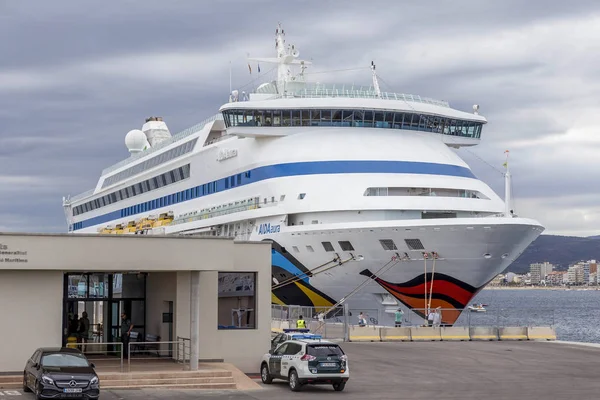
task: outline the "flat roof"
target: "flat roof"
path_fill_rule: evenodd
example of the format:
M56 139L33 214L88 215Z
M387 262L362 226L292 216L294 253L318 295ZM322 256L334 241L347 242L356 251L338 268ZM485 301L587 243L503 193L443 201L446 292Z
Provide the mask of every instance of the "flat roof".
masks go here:
M93 271L108 272L136 270L145 272L176 271L232 271L246 272L271 269L271 241L240 241L230 238L172 235L110 235L96 234L0 232L0 270L75 271Z
M185 235L141 235L129 234L115 235L91 233L79 233L75 234L71 233L43 233L21 232L0 232L0 236L11 236L34 237L75 237L112 238L144 239L165 239L188 240L215 240L230 241L235 243L252 244L271 244L270 240L261 241L241 240L235 240L234 238L224 237L199 236Z

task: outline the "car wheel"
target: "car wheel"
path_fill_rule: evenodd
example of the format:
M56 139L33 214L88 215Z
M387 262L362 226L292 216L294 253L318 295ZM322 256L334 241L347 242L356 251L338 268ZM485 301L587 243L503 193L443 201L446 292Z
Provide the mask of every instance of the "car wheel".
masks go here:
M333 386L334 390L337 391L343 391L345 387L346 383L347 382L340 382L338 383L334 383Z
M295 392L300 391L301 387L301 385L298 378L297 372L294 370L290 372L289 377L289 386L291 390Z
M261 368L261 379L264 384L271 384L272 382L272 378L270 375L267 364L263 364Z
M23 391L26 392L31 392L31 389L28 387L27 382L27 375L24 371L23 380Z

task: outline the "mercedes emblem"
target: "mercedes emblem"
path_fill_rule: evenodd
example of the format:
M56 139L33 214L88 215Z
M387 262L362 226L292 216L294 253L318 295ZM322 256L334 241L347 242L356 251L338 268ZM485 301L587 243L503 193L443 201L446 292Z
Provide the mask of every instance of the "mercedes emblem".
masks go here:
M76 381L72 380L69 382L69 386L71 387L75 387L77 385Z

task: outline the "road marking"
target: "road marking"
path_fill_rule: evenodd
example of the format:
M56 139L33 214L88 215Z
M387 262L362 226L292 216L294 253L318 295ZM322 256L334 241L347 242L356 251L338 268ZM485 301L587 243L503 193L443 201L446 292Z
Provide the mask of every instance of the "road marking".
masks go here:
M19 396L22 394L18 391L14 390L6 390L4 391L0 391L0 396Z

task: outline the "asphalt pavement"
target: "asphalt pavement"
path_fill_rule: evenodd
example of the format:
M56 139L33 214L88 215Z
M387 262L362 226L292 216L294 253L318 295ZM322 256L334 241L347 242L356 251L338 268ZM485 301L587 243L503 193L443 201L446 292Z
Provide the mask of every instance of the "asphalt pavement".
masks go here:
M597 399L600 392L600 348L558 343L522 342L409 342L405 343L345 343L341 345L349 357L351 377L344 392L334 392L331 386L305 386L300 393L292 393L285 382L277 381L270 385L261 385L264 389L246 392L236 391L165 390L102 390L101 400L167 399L178 400L196 399L219 400L265 400L305 398L316 400L342 397L349 400L368 399L483 399L487 400L504 399L551 399L578 400ZM0 394L0 400L18 397ZM26 399L33 398L30 394L20 394L20 398Z

